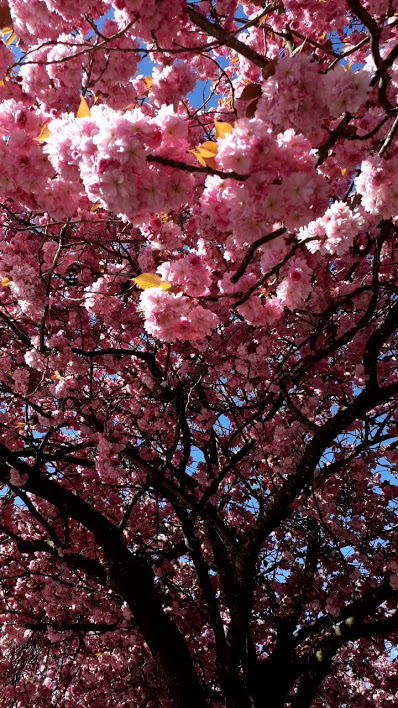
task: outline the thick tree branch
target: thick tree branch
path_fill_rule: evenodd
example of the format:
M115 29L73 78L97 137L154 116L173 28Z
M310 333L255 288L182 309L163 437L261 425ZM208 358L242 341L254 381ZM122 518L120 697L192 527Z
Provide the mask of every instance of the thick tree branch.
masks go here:
M137 557L125 547L122 535L118 528L86 502L78 497L67 489L48 479L19 459L0 442L0 458L26 476L25 489L52 504L63 514L73 519L90 531L103 550L106 557L110 586L129 604L137 625L141 631L150 649L168 688L173 696L176 707L183 708L190 704L194 708L205 708L202 690L195 673L186 643L176 626L164 611L154 584L154 576L152 570L143 559Z
M268 65L269 60L259 54L249 46L245 44L232 35L226 32L218 25L209 21L204 16L200 14L192 7L187 6L187 10L190 21L204 31L207 35L215 37L222 45L230 47L239 54L243 56L255 65L262 69Z

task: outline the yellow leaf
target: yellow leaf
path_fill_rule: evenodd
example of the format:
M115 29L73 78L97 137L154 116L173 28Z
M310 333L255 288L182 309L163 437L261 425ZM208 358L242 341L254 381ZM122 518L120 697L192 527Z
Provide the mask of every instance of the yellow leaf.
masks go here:
M8 38L6 42L6 46L10 46L14 41L16 39L16 35L13 31L10 36Z
M223 139L227 133L231 133L232 131L232 126L229 124L225 122L220 122L214 121L215 130L215 134L217 139Z
M159 287L161 282L161 278L155 274L149 273L144 273L132 279L136 284L139 288L144 290L150 288L155 287Z
M206 141L200 145L196 148L200 153L203 158L209 157L213 157L217 154L218 148L217 144L214 142L210 141Z
M0 86L4 86L4 81L2 80L0 80Z
M2 287L8 287L11 282L11 280L7 277L3 277L1 283Z
M341 172L342 176L344 176L346 172L346 168L341 168Z
M140 289L144 290L155 287L159 287L164 290L168 290L172 285L166 281L161 281L161 278L155 274L149 273L142 273L142 274L132 279Z
M55 381L59 381L61 378L61 376L58 370L55 370L53 376L52 374L51 379Z
M205 161L198 150L190 150L189 152L195 156L201 166L206 167L206 163Z
M101 204L100 202L97 202L91 207L90 212L94 212L98 210L100 208Z
M48 124L47 124L43 126L40 133L34 140L41 142L45 141L50 136L50 132L48 128Z
M143 80L146 85L148 90L151 88L152 82L152 78L148 76L145 76Z
M218 169L217 168L217 165L215 160L214 157L207 157L206 156L205 161L206 166L214 170Z
M89 117L90 115L90 110L86 101L84 97L82 95L81 98L80 103L76 116L78 118L82 118Z
M2 28L1 33L4 34L8 34L13 32L12 28L7 26L7 27Z
M217 154L218 146L216 142L210 141L206 141L198 146L193 150L189 151L196 157L199 163L203 166L208 166L215 170L216 164L214 158Z

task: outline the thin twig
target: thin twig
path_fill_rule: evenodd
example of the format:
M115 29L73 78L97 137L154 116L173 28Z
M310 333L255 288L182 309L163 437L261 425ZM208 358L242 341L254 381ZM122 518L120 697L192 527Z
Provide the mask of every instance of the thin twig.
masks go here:
M385 139L383 144L379 152L379 156L382 157L388 148L391 144L396 133L398 128L398 116L397 116L394 121L388 134Z
M177 169L183 170L189 172L194 172L208 174L206 175L218 176L223 179L233 179L239 181L245 181L248 177L248 175L243 175L233 172L226 172L208 167L200 167L196 165L190 165L181 161L178 161L168 158L150 155L146 158L148 162L152 162Z

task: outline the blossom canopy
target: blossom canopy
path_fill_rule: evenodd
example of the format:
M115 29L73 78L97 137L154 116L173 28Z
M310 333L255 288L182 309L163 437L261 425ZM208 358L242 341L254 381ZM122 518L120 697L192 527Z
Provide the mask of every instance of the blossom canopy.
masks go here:
M0 135L2 154L0 181L0 689L3 708L343 708L393 708L398 690L395 660L398 639L397 394L398 259L398 0L99 0L0 0Z

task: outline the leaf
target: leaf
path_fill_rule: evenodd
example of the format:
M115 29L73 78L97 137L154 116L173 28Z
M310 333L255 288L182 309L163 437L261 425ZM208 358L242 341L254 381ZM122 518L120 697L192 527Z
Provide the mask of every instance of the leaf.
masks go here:
M0 26L3 30L5 29L9 29L9 25L11 25L12 21L12 19L10 11L8 4L4 5L0 8Z
M3 277L1 281L2 288L3 287L7 287L12 281L7 277Z
M94 212L98 210L100 208L101 204L100 202L97 202L91 207L90 212Z
M10 46L14 41L16 39L16 35L13 31L10 36L8 38L6 42L6 46Z
M214 170L217 169L217 165L215 160L214 157L206 157L205 160L205 165L210 168Z
M244 87L243 91L239 97L239 100L245 100L243 101L252 100L261 97L261 87L259 84L255 84L251 83Z
M247 106L246 112L246 116L247 118L251 118L254 116L257 109L259 99L257 99L253 101Z
M217 153L218 147L217 143L212 141L206 141L198 146L193 150L189 151L196 157L198 161L202 166L206 166L210 167L215 170L216 164L214 159Z
M213 157L217 154L218 148L217 143L212 141L206 141L196 148L204 158L209 157Z
M217 139L223 139L227 133L231 133L233 129L231 125L225 122L222 122L214 121L215 130L215 134Z
M90 110L88 105L84 97L82 95L81 97L80 104L77 112L76 115L77 118L81 118L90 117Z
M55 381L59 381L61 378L61 376L58 370L55 370L53 376L52 374L51 379Z
M341 168L341 172L342 176L344 176L346 172L346 168Z
M264 79L265 80L266 80L271 76L275 74L275 71L278 60L276 57L268 62L267 66L262 69L262 75Z
M201 166L206 167L206 162L199 151L197 150L190 150L189 153L193 154L196 158Z
M48 124L47 124L43 126L39 135L35 138L34 139L35 141L42 142L46 140L50 136L50 132L48 128Z
M166 281L162 281L160 277L155 274L149 273L142 273L142 274L132 279L140 289L144 290L155 287L159 287L164 290L167 290L171 288L171 283Z
M149 91L152 85L152 77L148 76L147 76L143 78L143 80L148 90Z
M149 273L144 273L132 279L136 284L139 288L144 290L150 288L155 287L159 287L161 282L161 278L155 274Z

